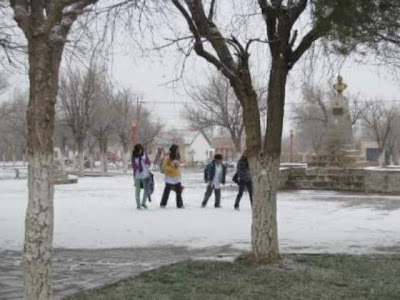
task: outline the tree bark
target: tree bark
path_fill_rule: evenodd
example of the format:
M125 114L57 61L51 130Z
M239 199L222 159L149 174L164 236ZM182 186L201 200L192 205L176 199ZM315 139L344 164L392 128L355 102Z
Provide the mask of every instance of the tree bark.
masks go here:
M103 140L101 140L100 145L101 145L100 149L101 161L101 166L102 172L106 173L108 170L107 152L107 141Z
M252 210L253 214L252 219L252 260L258 263L267 263L279 260L279 249L277 225L277 211L276 194L279 177L279 169L280 161L278 156L274 158L261 153L250 158L249 162L252 173L253 185L253 205Z
M103 149L101 152L101 164L102 172L106 173L108 170L107 160L106 155L106 153Z
M241 136L237 137L234 137L232 138L234 143L235 149L235 153L240 153L241 151Z
M25 224L24 258L23 256L25 275L25 299L49 299L51 292L51 260L53 233L53 199L54 189L51 181L53 158L53 141L55 106L58 83L58 74L61 58L62 49L56 50L50 46L45 36L38 36L29 41L29 67L30 89L29 101L27 113L28 139L28 185L29 193Z
M253 206L252 239L252 251L251 256L253 261L260 263L266 263L275 261L280 259L278 238L277 219L276 220L277 210L276 195L279 182L279 174L282 133L286 84L288 72L287 68L282 58L278 55L273 61L271 67L268 94L268 111L267 128L262 152L258 153L251 153L249 161L253 180L254 195Z
M128 150L124 148L122 154L123 168L123 172L126 174L128 170Z
M77 146L78 150L78 159L77 166L78 176L81 177L84 175L84 158L83 141L82 144Z
M62 172L65 172L65 154L63 149L61 149L60 154L60 167Z

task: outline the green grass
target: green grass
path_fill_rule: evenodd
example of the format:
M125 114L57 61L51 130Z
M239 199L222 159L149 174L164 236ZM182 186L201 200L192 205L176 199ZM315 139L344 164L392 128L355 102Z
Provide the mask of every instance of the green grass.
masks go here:
M282 258L281 262L266 266L255 266L232 263L209 261L187 261L163 267L97 290L87 291L68 298L77 300L90 299L105 299L109 300L118 299L205 299L256 299L287 300L294 299L298 300L325 299L357 299L361 300L372 299L382 300L395 299L400 299L400 256L381 255L371 256L327 255L287 255Z

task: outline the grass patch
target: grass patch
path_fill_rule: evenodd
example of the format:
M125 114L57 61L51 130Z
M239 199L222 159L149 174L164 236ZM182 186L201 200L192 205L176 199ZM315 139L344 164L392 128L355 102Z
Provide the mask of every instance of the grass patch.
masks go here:
M256 266L233 263L209 261L186 261L160 268L97 290L86 291L68 298L69 300L100 299L114 300L127 299L172 299L177 300L196 299L269 299L273 300L350 299L365 300L370 299L389 300L400 299L400 256L393 255L358 256L344 255L285 255L279 263L263 266Z

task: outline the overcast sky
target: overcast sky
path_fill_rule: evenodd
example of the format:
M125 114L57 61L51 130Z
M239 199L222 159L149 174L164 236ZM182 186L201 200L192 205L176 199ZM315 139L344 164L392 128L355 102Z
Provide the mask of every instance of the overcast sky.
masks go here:
M182 57L173 46L156 55L145 55L140 51L134 48L133 43L128 43L126 34L116 35L114 55L110 61L109 67L112 78L120 87L129 88L144 95L145 105L161 123L165 123L170 127L182 128L186 124L181 119L181 113L187 105L194 105L187 96L185 89L204 83L206 76L216 70L194 54L187 60L183 78L176 82L166 84L181 74ZM325 88L333 84L333 75L340 72L349 88L344 92L359 95L361 101L375 99L391 101L400 99L400 86L398 81L396 82L389 71L383 68L378 69L374 66L356 64L349 59L342 65L333 63L329 74L317 72L317 83ZM287 89L286 121L290 119L290 111L293 103L299 101L301 83L304 76L301 71L303 67L300 63L291 73ZM257 82L266 85L268 64L265 53L266 45L261 45L251 56L253 60L252 65ZM28 89L27 75L14 75L8 79L11 85L8 94L12 93L13 88ZM186 31L186 24L180 23L181 30ZM288 131L292 126L289 122L284 129ZM161 34L168 36L167 32Z

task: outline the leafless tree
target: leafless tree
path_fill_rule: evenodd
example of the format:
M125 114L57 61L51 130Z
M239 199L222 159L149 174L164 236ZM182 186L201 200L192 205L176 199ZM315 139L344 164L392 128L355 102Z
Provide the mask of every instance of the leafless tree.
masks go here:
M128 168L128 154L132 144L132 121L137 121L138 135L138 141L143 144L145 148L149 146L158 134L160 133L162 126L158 123L152 121L150 112L143 106L142 97L134 94L129 90L123 90L114 95L112 103L114 109L115 119L114 126L121 145L123 154L122 158L124 166L124 172L126 172Z
M397 133L397 128L394 127L399 123L399 107L386 105L381 101L371 101L369 105L362 115L363 125L366 130L367 134L376 142L379 148L378 156L383 155L381 154L391 146L393 148L397 145L395 144ZM383 160L383 164L385 164L385 160Z
M58 86L60 65L64 48L68 34L79 15L83 14L97 0L76 0L66 1L62 0L44 1L9 0L14 15L14 19L23 33L27 41L29 68L30 89L27 116L28 140L28 184L29 192L26 219L24 250L24 272L25 278L24 299L49 299L51 292L51 266L53 231L53 199L54 191L52 181L53 149L53 141L56 99Z
M18 34L18 27L12 19L12 14L9 2L10 1L2 0L0 2L0 65L6 69L10 67L21 67L21 54L25 54L27 49L22 40L20 34Z
M95 137L92 133L93 132L89 131L86 140L86 145L88 150L89 156L89 167L91 171L93 170L95 158L95 151L97 143L97 141Z
M138 127L138 132L139 140L143 145L146 148L150 148L156 137L158 137L161 132L162 128L163 128L161 124L157 122L155 122L150 112L150 111L145 108L144 108L140 110L140 111Z
M1 135L7 145L6 149L7 148L9 152L9 156L11 156L13 161L17 159L21 159L25 161L27 134L26 114L27 106L27 95L17 90L16 90L10 100L3 103L0 107L0 111L3 112L0 119L1 127Z
M113 97L111 89L112 89L110 82L105 80L101 88L97 90L96 97L96 105L93 112L93 121L90 129L91 133L96 139L100 150L101 160L101 167L103 172L107 172L108 168L107 153L110 139L115 132L115 124L116 116L112 112L113 107L112 102Z
M218 75L214 75L209 78L206 85L193 88L189 94L196 106L185 108L183 115L193 127L204 129L219 127L226 128L234 144L237 153L241 152L241 140L244 130L242 107L230 85L230 83L224 76ZM264 111L266 107L266 101L262 101L264 96L261 91L259 98L260 111Z
M124 172L126 173L128 169L128 161L129 151L131 147L132 143L132 126L131 122L136 119L135 100L135 95L129 90L122 90L112 97L112 104L115 116L115 129L122 147L122 157Z
M61 79L58 96L60 103L60 108L64 119L70 128L73 135L78 153L78 175L83 177L84 168L83 164L84 158L84 143L93 118L94 107L96 100L96 95L98 95L98 90L103 81L101 77L104 77L100 70L95 68L96 67L92 66L83 72L79 70L70 71L63 77Z
M258 20L264 22L267 38L251 38L235 35L235 31L220 24L221 20L232 19L232 17L224 16L217 18L216 1L190 0L170 0L185 20L192 36L192 43L194 52L216 68L228 79L237 97L243 108L243 117L246 133L246 145L249 150L249 161L254 183L254 199L252 213L252 252L246 258L259 262L271 262L279 259L279 247L276 214L276 192L278 184L286 85L289 72L305 53L317 40L327 35L332 27L330 20L336 16L340 5L332 5L332 9L323 10L323 15L318 21L313 14L315 2L306 0L269 1L265 0L259 0L258 4L238 7L250 7L251 11L245 15L263 16ZM267 102L267 129L264 136L261 129L260 114L256 91L252 79L249 61L251 44L258 42L266 44L269 49L265 64L269 62L269 67ZM309 25L301 31L297 30L296 23L301 16L305 17L305 11L312 13Z
M54 143L60 150L60 154L59 161L61 170L64 171L65 169L65 160L67 155L67 150L70 146L71 143L73 143L73 138L70 127L69 128L67 120L64 119L60 116L63 115L59 113L56 117L55 126L54 139Z

